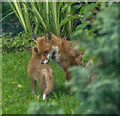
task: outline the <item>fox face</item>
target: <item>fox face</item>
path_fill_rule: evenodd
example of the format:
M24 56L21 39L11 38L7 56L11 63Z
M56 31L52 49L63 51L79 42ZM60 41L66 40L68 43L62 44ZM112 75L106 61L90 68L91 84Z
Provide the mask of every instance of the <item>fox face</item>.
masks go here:
M85 51L84 53L84 51L80 53L75 59L75 64L78 65L83 65L83 59Z
M53 46L52 43L51 39L52 41L52 35L50 34L47 35L42 37L38 37L37 35L37 37L33 36L35 40L38 50L38 55L39 53L42 64L47 64L49 61L51 57L56 61L58 61L59 60L58 55L58 51L59 51L57 46Z
M42 62L42 64L45 64L49 62L50 57L52 54L51 55L52 46L47 43L46 43L44 38L39 38L36 40L35 41L37 45L39 55L40 53L41 58L40 58Z

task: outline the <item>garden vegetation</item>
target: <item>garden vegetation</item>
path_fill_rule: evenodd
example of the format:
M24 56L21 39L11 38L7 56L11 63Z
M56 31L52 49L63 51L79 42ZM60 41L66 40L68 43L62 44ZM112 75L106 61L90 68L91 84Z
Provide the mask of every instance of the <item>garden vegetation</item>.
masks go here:
M75 2L49 2L14 2L9 3L11 7L10 7L14 12L19 20L24 30L23 32L19 32L17 36L13 37L12 33L2 33L2 50L3 54L2 61L2 99L3 97L2 108L3 114L68 114L116 114L120 113L118 109L120 102L118 96L120 93L118 87L120 84L118 81L118 69L119 65L118 58L118 3L105 3L95 2L91 3L87 2L83 3ZM65 78L65 74L62 68L57 65L56 63L51 60L50 63L54 70L55 88L48 102L43 102L39 87L37 87L37 93L36 97L32 95L30 87L30 80L27 74L27 65L32 54L25 50L26 47L30 47L35 45L35 44L31 35L34 33L35 34L43 35L45 31L49 31L53 33L59 37L69 37L70 41L76 41L80 46L80 51L85 49L85 55L83 58L83 67L80 66L72 67L69 69L73 78L69 83L66 82ZM90 67L86 68L84 67L88 61L92 57L94 56L93 63ZM72 85L72 94L70 97L67 93L67 86ZM91 77L95 75L96 76L95 80L91 81ZM3 17L2 22L7 18ZM12 15L5 14L9 17Z

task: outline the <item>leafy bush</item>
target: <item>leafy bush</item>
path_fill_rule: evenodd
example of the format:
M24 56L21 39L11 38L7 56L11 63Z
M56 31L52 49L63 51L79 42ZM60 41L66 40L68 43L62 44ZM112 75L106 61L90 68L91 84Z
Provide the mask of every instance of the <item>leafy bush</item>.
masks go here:
M58 36L63 37L69 35L73 34L72 33L76 28L77 26L77 29L82 29L88 26L88 25L92 25L89 23L94 19L94 15L98 12L96 8L98 8L100 3L99 2L95 3L88 3L70 2L64 2L61 0L59 1L61 2L47 2L49 1L41 2L21 2L23 3L17 2L10 3L10 4L12 8L22 25L24 29L27 33L33 33L38 34L47 30L48 31L50 31Z
M76 37L81 37L83 41L82 42L83 46L88 48L88 54L90 54L99 58L100 62L96 65L91 66L90 68L86 69L82 67L77 67L71 68L71 70L73 77L71 84L73 87L73 91L75 92L75 96L81 100L82 102L78 108L75 108L76 113L93 114L118 114L118 103L120 103L118 99L118 95L120 91L118 91L118 7L116 3L110 4L112 3L107 3L108 7L104 7L105 5L106 4L102 4L101 9L101 11L97 16L93 26L98 31L98 35L99 34L103 36L98 36L97 38L93 36L88 36L88 32L86 31L80 31L75 33ZM96 74L97 76L97 80L90 81L92 76ZM85 40L84 37L89 38L89 40ZM86 41L90 41L89 42L86 47Z
M48 30L59 36L61 35L60 31L61 29L63 33L65 29L64 25L67 24L66 27L69 27L69 29L68 31L72 29L71 27L72 25L71 21L75 19L80 17L78 15L74 15L70 14L71 10L71 6L73 3L65 2L67 3L61 2L50 2L47 1L43 2L21 2L23 3L17 2L10 3L10 4L12 8L22 25L25 31L29 33L40 33L45 31Z
M11 37L12 33L6 34L8 33L3 33L2 36L2 49L3 53L16 52L18 52L23 51L25 47L27 47L35 45L34 41L30 34L22 32L17 35L19 36L13 37L15 38Z
M32 102L34 103L30 103L29 108L27 112L29 114L61 114L62 113L63 114L64 113L63 109L59 108L57 104L58 103L52 102L48 104L49 103L44 103Z

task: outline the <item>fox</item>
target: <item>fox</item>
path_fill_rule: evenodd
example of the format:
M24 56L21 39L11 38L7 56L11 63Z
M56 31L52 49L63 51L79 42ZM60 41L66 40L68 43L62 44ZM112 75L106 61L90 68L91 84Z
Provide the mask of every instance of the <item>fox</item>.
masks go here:
M56 62L62 67L66 74L66 78L68 82L69 81L71 80L71 77L69 69L71 66L78 65L82 65L83 63L82 58L83 60L84 52L79 52L78 48L73 47L72 41L65 40L61 38L60 38L53 34L49 32L45 32L47 33L43 36L41 37L38 35L34 35L33 33L33 37L38 49L38 54L40 55L41 63L43 64L47 64L51 58ZM71 94L70 89L72 87L68 87L68 94Z
M32 56L28 64L27 70L28 74L31 79L31 85L32 93L35 94L35 91L36 81L38 81L40 87L43 92L43 100L48 100L48 96L52 93L54 85L53 69L52 68L49 64L41 64L40 55L39 56L37 47L32 47Z

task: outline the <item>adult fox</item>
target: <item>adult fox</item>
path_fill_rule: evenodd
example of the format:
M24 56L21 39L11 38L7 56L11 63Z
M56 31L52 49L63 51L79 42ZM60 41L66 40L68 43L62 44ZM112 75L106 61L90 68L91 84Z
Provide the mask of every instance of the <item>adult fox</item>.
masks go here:
M28 74L31 78L31 83L32 93L35 94L35 87L36 81L35 83L36 79L39 83L39 85L43 92L43 100L47 100L48 95L52 92L54 85L53 71L52 67L48 64L41 64L41 62L40 57L38 53L38 49L36 47L32 47L32 57L28 64L28 69L27 67Z
M77 48L76 48L72 46L72 42L70 41L68 41L58 37L51 33L47 32L44 37L43 35L42 37L41 37L37 35L33 35L33 37L36 43L38 50L38 52L40 56L40 58L42 62L42 64L45 64L49 62L50 58L51 58L59 64L64 70L66 74L66 79L69 81L71 78L69 70L68 71L69 67L70 67L74 65L81 65L83 64L82 60L84 53L85 52L82 52L80 53ZM70 87L68 87L68 92L70 95Z

